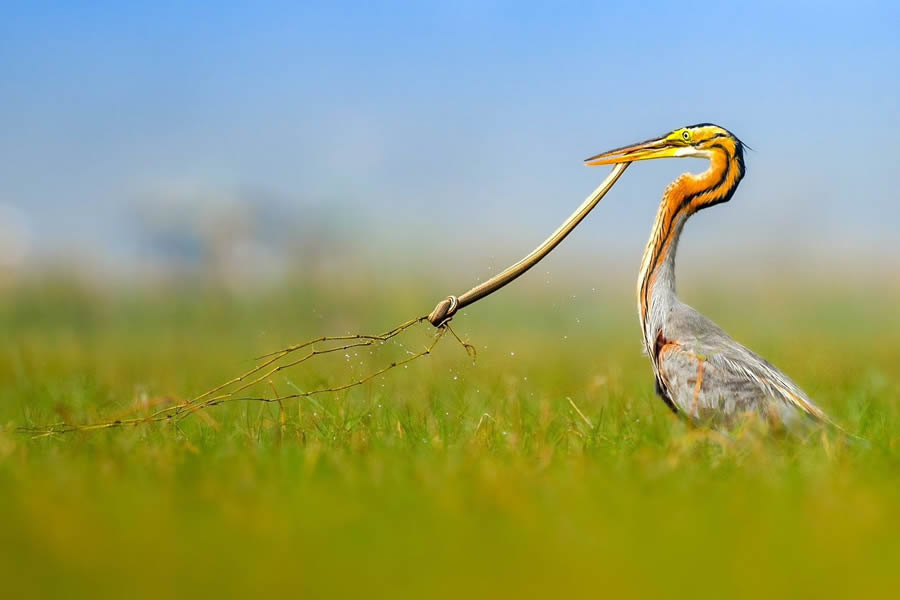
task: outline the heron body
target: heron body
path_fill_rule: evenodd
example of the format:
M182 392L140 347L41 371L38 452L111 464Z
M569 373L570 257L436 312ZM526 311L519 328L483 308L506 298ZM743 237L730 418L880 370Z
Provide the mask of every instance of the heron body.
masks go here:
M675 259L678 242L686 221L697 211L729 201L745 173L742 142L728 131L713 124L701 124L678 129L662 137L601 154L584 161L590 166L669 157L697 157L709 160L709 168L701 174L684 173L666 188L642 259L637 288L638 308L645 350L651 361L658 394L672 410L694 422L727 427L733 426L739 418L756 415L775 427L795 431L815 423L835 424L797 385L770 363L731 338L717 325L678 299L675 290Z

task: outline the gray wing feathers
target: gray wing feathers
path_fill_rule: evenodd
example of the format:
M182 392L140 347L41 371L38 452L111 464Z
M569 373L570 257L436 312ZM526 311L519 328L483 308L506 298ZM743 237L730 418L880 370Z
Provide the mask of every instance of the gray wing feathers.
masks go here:
M660 356L660 372L669 384L672 401L693 418L703 418L704 413L734 416L747 411L754 411L765 417L777 416L789 427L800 414L834 425L824 412L792 381L769 362L735 341L711 321L686 305L679 303L673 309L662 335L667 339L677 341L678 350ZM697 386L698 376L702 383Z

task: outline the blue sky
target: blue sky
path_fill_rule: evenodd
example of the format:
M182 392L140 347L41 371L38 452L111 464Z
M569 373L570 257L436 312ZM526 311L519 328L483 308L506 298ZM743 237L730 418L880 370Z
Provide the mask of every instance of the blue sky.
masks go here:
M492 2L347 4L325 3L5 3L0 21L0 201L27 222L35 249L81 246L120 249L137 209L160 198L216 209L216 201L238 189L262 189L296 219L333 210L337 225L402 224L378 241L404 249L418 246L423 238L437 245L467 243L479 232L502 231L505 239L537 240L550 231L602 178L605 172L583 168L580 160L591 154L693 122L710 121L728 127L756 150L748 156L748 175L732 203L702 216L688 230L698 254L710 243L741 249L772 240L794 252L816 245L866 253L900 249L896 228L900 215L895 148L900 131L900 10L895 2L810 3L603 3L570 5ZM633 166L574 242L576 248L640 252L664 185L682 170L704 168L696 161L661 161Z

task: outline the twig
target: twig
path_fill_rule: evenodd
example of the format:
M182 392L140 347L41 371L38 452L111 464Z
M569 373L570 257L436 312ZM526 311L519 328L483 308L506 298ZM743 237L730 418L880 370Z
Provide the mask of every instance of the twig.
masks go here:
M430 344L420 351L347 383L284 395L279 394L270 378L276 373L299 365L317 356L357 347L369 346L390 340L426 318L422 317L407 321L382 335L325 336L263 356L265 362L249 371L194 398L156 411L146 416L89 424L58 424L42 427L23 427L18 430L38 438L78 431L89 431L136 426L148 423L171 421L177 424L190 416L212 407L231 402L246 402L279 403L282 429L286 423L283 401L343 391L359 386L387 372L429 355L448 331L471 354L471 345L465 343L446 325L439 328ZM237 394L267 380L272 387L275 397L255 396L241 396ZM280 365L275 365L279 360L303 348L312 348L309 352L299 359ZM353 340L349 343L323 349L314 349L313 344ZM236 384L243 384L229 391L228 387Z
M585 415L575 403L571 397L567 397L568 402L572 407L588 426L590 429L594 429L592 422Z
M429 315L409 320L380 335L351 334L340 336L324 336L258 357L263 362L252 369L192 399L160 409L147 416L81 425L59 424L42 427L21 427L19 431L41 437L77 431L88 431L172 420L177 423L189 416L213 406L234 401L278 402L281 407L282 429L285 421L283 401L331 392L338 392L358 386L399 366L429 355L448 330L470 356L476 358L475 348L461 339L448 325L457 311L500 289L532 268L559 244L587 215L598 203L627 167L628 163L617 164L604 181L560 227L538 247L519 261L487 281L480 284L458 297L452 295L441 301ZM349 383L283 396L273 389L276 397L240 397L236 395L269 379L275 374L302 364L317 356L385 342L424 320L430 322L438 331L430 345L420 352ZM310 348L308 353L293 361L277 365L284 358L304 348ZM592 424L570 399L572 406L593 430ZM339 343L339 345L317 350L315 344Z

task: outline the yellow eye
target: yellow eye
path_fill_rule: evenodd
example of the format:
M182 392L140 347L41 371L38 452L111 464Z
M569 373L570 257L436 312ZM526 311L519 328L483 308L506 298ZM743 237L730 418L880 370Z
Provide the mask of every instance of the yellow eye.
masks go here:
M684 130L682 134L682 137L684 141L689 142L691 141L691 134L688 130Z

